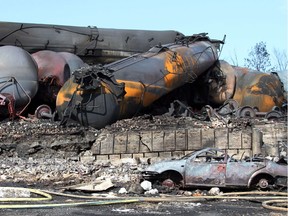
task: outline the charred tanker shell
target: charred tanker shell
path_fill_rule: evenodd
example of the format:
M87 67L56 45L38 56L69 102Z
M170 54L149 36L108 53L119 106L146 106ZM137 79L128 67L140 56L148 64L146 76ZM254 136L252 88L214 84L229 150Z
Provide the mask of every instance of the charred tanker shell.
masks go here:
M127 118L132 116L141 109L150 105L155 101L184 84L194 82L198 76L205 72L214 65L218 58L217 51L214 45L208 39L202 40L204 38L198 36L190 38L193 42L189 41L186 45L181 42L164 46L158 46L154 47L147 52L143 54L138 55L107 65L107 69L112 70L117 81L125 83L125 89L126 93L121 104L121 110L119 118Z
M84 68L75 72L73 76L67 81L58 93L56 102L58 114L62 120L62 124L66 123L67 119L70 118L80 123L85 126L92 126L96 128L102 128L118 119L120 110L120 102L125 93L123 84L117 83L113 75L106 71L104 71L96 66Z
M49 50L57 52L67 52L75 54L86 62L93 63L109 63L129 56L133 54L140 53L148 51L151 47L161 43L163 44L172 43L179 37L184 36L180 32L174 31L162 31L140 30L111 29L105 28L99 28L92 26L85 27L73 26L38 24L22 23L0 22L0 46L7 45L18 45L30 53L45 50Z
M209 100L211 104L211 102L214 104L221 105L226 101L232 98L234 94L235 90L236 82L236 77L234 68L228 63L222 60L217 62L216 66L210 71L210 76L211 76L208 81L209 85Z
M259 112L267 112L271 111L275 107L281 107L285 101L285 92L283 86L283 84L277 74L278 73L273 73L269 74L257 71L251 70L247 68L230 66L231 65L224 61L220 61L216 65L210 72L208 75L208 79L209 93L209 102L213 104L222 105L226 100L232 99L236 101L239 107L251 107L251 109L255 108Z
M69 66L64 58L56 52L51 51L47 50L43 50L32 54L32 55L38 66L38 76L40 81L45 82L49 79L54 81L56 85L62 86L63 85L65 81L67 81L70 76L70 70Z
M239 106L245 106L256 107L261 112L267 112L271 111L275 107L282 107L285 100L284 93L283 85L281 81L277 75L272 73L270 74L265 73L256 71L252 71L246 68L234 67L235 71L236 79L237 79L235 91L233 98L235 100L238 102Z
M71 76L73 72L78 69L82 67L89 66L85 63L84 63L82 59L76 55L71 53L65 52L59 52L58 54L65 59L70 69L70 74Z
M38 84L37 65L29 53L22 49L18 47L12 46L4 46L0 48L0 117L5 116L9 113L13 115L21 114L26 108L29 104L31 100L35 95L38 89Z
M56 97L60 89L66 81L70 78L73 71L82 67L86 65L79 57L71 53L63 52L58 53L53 51L48 50L44 50L32 54L32 55L38 66L39 90L37 94L37 98L43 102L55 106Z
M77 75L70 79L61 89L58 95L56 104L59 114L63 112L62 117L68 116L84 125L88 125L97 128L110 124L119 119L130 117L134 115L141 109L148 106L161 97L186 83L193 82L196 78L214 65L218 58L217 50L213 43L206 37L202 35L196 35L184 40L171 44L163 46L155 46L145 53L136 55L110 64L103 67L92 67L89 75L85 72ZM125 84L125 91L121 90L120 83ZM117 80L117 82L111 81L112 78ZM86 86L79 89L79 85ZM86 80L85 82L80 80Z

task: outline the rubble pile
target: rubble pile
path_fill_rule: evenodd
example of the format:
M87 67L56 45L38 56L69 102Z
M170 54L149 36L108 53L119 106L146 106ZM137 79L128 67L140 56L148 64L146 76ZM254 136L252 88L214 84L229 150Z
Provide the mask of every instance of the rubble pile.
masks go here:
M99 135L125 132L126 131L142 131L165 130L171 130L187 128L213 128L226 127L235 130L242 130L249 128L255 124L264 124L269 123L266 119L234 118L219 119L210 117L210 121L203 121L190 117L176 117L163 114L158 116L146 115L139 116L128 119L123 119L118 121L99 130L91 127L83 127L78 124L71 122L65 126L61 126L59 122L46 119L19 119L12 121L2 121L0 125L0 155L9 157L40 158L45 157L66 158L76 158L90 150Z
M85 153L85 151L90 150L96 139L100 134L113 133L119 133L127 131L140 131L163 130L187 128L210 128L227 127L235 129L244 129L254 124L264 124L268 121L256 119L236 119L238 120L229 119L229 123L224 123L217 119L211 119L211 121L201 121L191 117L175 117L167 115L151 116L153 115L145 115L136 117L128 119L123 119L118 121L99 130L91 127L84 127L71 122L64 127L60 125L60 122L43 119L25 119L27 120L20 119L12 121L2 121L0 125L0 155L14 157L16 156L21 157L47 157L51 156L59 158L73 158L77 157L81 154Z
M45 119L40 120L28 119L19 119L12 121L2 121L0 125L0 180L2 184L7 183L18 183L46 185L62 185L62 186L92 181L99 177L108 178L115 182L117 187L123 187L127 184L130 187L124 187L128 191L139 191L139 176L141 171L147 164L143 161L132 159L129 163L123 162L123 159L108 162L94 161L87 161L81 160L82 156L91 153L91 148L99 135L109 133L129 131L156 130L160 129L197 128L230 127L237 129L244 129L254 124L264 124L268 121L257 119L229 119L229 124L214 124L220 120L202 121L189 117L175 117L167 115L154 116L148 115L140 116L121 120L100 130L94 128L81 126L70 122L66 127L60 126L60 123ZM135 189L131 183L130 182L135 182ZM158 188L159 191L166 190L162 188Z
M133 187L133 181L137 186L140 181L140 173L145 168L145 164L137 164L135 160L119 162L114 165L110 162L102 163L97 162L91 163L84 163L79 161L57 158L49 158L49 156L42 158L33 158L31 157L27 159L16 157L1 157L0 162L0 177L1 185L15 185L15 183L19 184L28 185L35 187L49 187L53 188L69 186L77 184L90 183L100 180L111 180L115 187L124 187L131 191L136 191Z
M179 117L171 116L167 114L159 115L155 116L149 115L144 115L131 118L127 119L118 120L118 121L100 130L102 132L108 132L112 133L115 132L134 131L157 130L161 129L162 130L176 129L195 128L213 128L226 127L236 129L244 129L251 126L255 124L264 124L268 123L268 119L263 119L257 118L253 119L249 118L233 118L227 117L222 119L218 119L214 117L206 120L199 120L195 118L191 117Z
M35 157L45 157L50 156L64 158L77 156L80 152L90 148L95 140L95 135L96 131L93 129L86 129L77 125L71 125L67 127L61 127L58 122L53 122L49 120L37 120L29 121L20 119L20 120L1 122L0 127L0 154L6 156L15 157L28 157L32 155Z

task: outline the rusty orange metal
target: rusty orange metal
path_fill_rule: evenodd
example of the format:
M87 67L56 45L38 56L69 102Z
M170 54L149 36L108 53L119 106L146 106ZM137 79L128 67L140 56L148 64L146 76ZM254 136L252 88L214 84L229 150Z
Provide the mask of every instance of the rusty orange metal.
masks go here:
M212 70L210 74L220 74L215 77L221 77L223 78L218 80L214 79L209 79L209 100L214 103L218 105L221 105L226 101L232 98L235 92L236 81L236 77L234 68L228 63L226 61L220 60Z
M239 106L246 106L257 107L260 112L267 112L271 111L275 107L281 107L285 100L283 88L281 81L278 77L273 74L266 73L257 71L250 71L246 68L234 67L235 71L235 75L237 80L235 88L235 92L233 97L239 104Z
M145 53L136 55L104 66L99 68L89 68L79 76L78 80L86 80L84 89L79 90L79 83L75 85L75 76L65 83L58 95L56 105L58 113L67 113L62 115L62 117L68 115L73 119L84 125L88 125L97 128L101 128L119 119L130 117L134 115L141 109L150 105L158 99L163 96L186 83L191 83L195 81L197 77L206 71L214 65L218 58L217 49L208 37L197 36L191 37L191 41L185 42L181 41L163 46L155 46ZM120 98L116 97L112 86L119 85L121 82L125 87L120 95L125 95ZM108 81L114 85L107 86L107 78L102 79L103 74L116 79L117 83ZM91 79L87 83L87 76L90 69ZM94 81L96 80L100 81L96 87Z
M210 102L218 105L222 105L226 101L230 99L237 101L239 107L249 107L257 109L257 111L262 112L267 112L271 111L275 107L281 107L285 101L285 92L283 88L283 85L279 77L274 73L267 73L251 70L249 68L232 66L228 63L224 61L219 61L219 63L214 67L210 73L217 78L211 78L209 81L209 96Z

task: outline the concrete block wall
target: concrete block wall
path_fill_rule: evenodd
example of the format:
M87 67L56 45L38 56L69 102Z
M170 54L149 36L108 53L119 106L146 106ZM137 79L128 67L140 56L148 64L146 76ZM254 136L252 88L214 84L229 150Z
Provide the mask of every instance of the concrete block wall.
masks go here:
M180 157L194 150L207 147L215 147L227 150L229 154L237 154L236 157L247 156L251 156L256 154L269 152L271 155L279 153L274 149L278 146L279 141L287 140L287 124L279 124L274 124L258 125L252 128L242 130L223 128L195 128L172 130L138 131L130 131L119 133L100 135L91 149L92 153L96 158L96 160L132 158L151 158L158 157L163 158Z
M281 150L283 150L287 152L287 138L288 134L287 129L287 122L285 123L277 123L273 124L257 125L255 126L255 130L257 130L262 133L263 144L261 150L263 154L268 155L275 156L279 156Z

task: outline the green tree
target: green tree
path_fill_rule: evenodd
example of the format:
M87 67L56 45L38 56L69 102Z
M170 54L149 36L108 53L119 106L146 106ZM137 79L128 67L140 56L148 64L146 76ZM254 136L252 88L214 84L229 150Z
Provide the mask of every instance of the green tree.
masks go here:
M268 51L267 50L266 45L267 44L262 41L258 43L256 43L256 44L251 50L248 55L248 56L249 57L244 59L245 63L244 63L246 67L259 71L266 72L274 70L271 68L270 55Z

